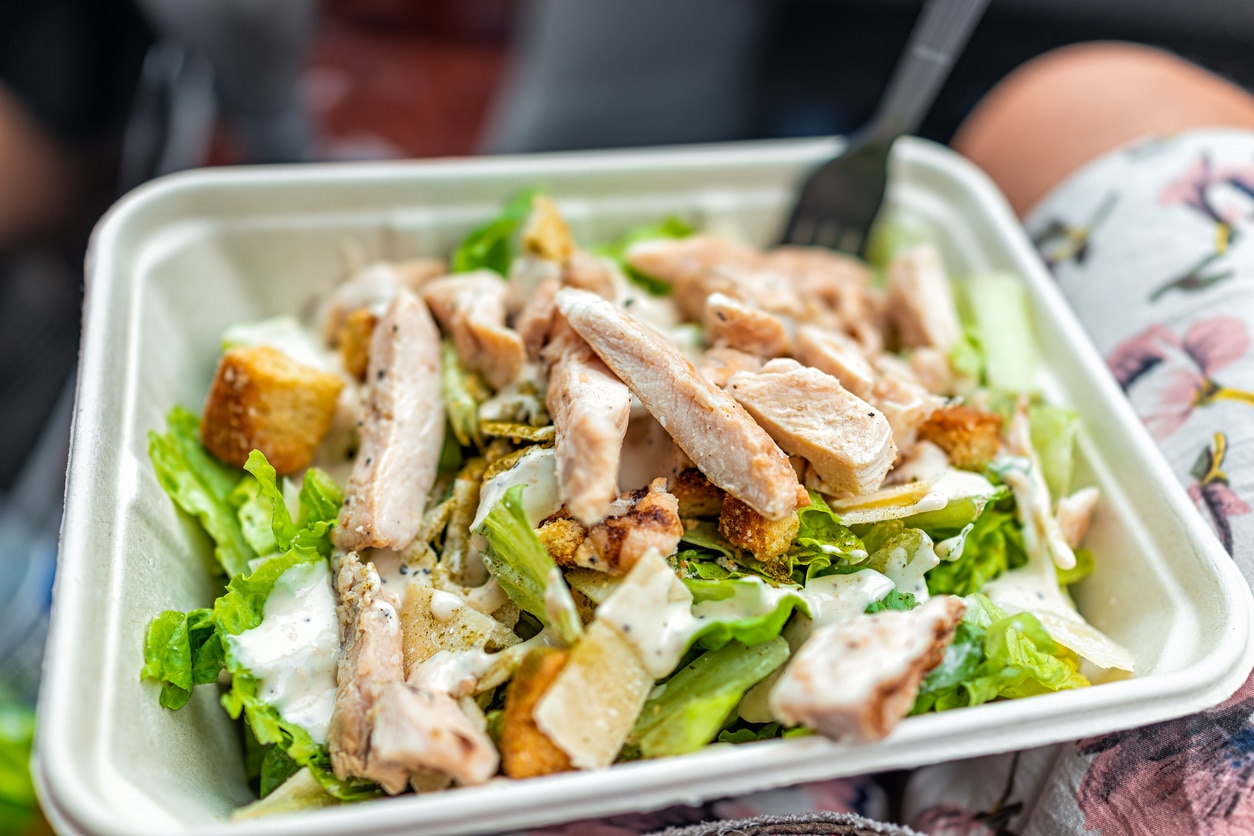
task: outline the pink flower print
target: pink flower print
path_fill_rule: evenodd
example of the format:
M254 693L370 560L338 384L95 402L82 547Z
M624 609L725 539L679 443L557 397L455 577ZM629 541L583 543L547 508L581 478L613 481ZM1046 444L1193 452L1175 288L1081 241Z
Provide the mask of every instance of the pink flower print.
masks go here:
M1217 228L1216 248L1219 253L1225 252L1236 233L1236 227L1239 222L1254 216L1254 168L1247 166L1214 167L1208 155L1203 154L1186 168L1178 178L1167 183L1159 194L1159 203L1164 206L1183 205L1196 211L1215 223Z
M1235 695L1219 707L1197 715L1081 741L1076 744L1079 755L1094 756L1079 786L1077 801L1085 817L1085 828L1102 832L1154 836L1158 834L1205 834L1209 836L1233 836L1254 832L1254 710L1254 678L1249 679Z
M1216 433L1212 443L1200 453L1191 470L1195 481L1187 489L1199 510L1209 517L1212 525L1228 553L1233 555L1233 539L1230 517L1249 514L1252 508L1231 489L1227 475L1222 468L1227 449L1227 437L1222 433Z
M1187 422L1194 410L1225 400L1236 401L1254 405L1254 394L1223 385L1214 378L1215 374L1244 357L1249 349L1249 334L1243 321L1234 317L1216 316L1193 323L1183 340L1163 326L1156 324L1117 346L1108 357L1108 364L1125 390L1130 391L1135 384L1148 390L1148 397L1140 399L1143 421L1158 440L1166 439ZM1149 374L1161 368L1161 373Z

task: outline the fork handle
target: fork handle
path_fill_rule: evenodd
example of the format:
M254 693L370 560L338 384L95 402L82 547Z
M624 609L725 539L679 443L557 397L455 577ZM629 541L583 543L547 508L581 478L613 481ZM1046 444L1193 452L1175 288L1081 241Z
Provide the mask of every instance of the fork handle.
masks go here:
M878 109L867 130L867 141L890 141L903 134L913 133L918 127L951 69L953 62L966 43L990 0L927 0L911 33L905 56L899 61Z

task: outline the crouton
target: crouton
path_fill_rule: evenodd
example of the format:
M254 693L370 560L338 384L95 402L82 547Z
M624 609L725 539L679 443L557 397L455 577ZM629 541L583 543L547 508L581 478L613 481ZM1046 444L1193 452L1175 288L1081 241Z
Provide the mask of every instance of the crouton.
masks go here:
M551 647L542 647L531 651L524 659L507 689L499 742L504 773L511 778L525 778L572 770L570 756L552 742L537 725L533 715L534 708L564 668L570 656L568 651Z
M707 517L719 514L723 508L725 493L706 478L698 469L691 467L679 472L672 481L671 492L678 500L678 513L681 518Z
M732 544L748 550L759 560L768 563L786 552L799 531L799 519L796 513L779 521L770 521L736 498L729 495L724 500L719 520L719 530Z
M368 366L370 342L378 317L366 307L351 312L345 319L336 337L345 369L351 375L360 382L364 382Z
M932 442L945 451L954 467L967 470L980 471L998 454L1002 422L1001 416L977 408L961 405L953 405L936 410L918 429L918 438Z
M266 346L233 348L222 356L204 410L201 431L203 445L221 461L241 468L254 448L260 450L280 475L293 473L308 466L318 445L331 427L343 381L338 376L295 361L279 350Z
M564 507L544 520L536 531L541 542L558 565L568 567L575 566L575 553L588 534L586 528L572 517L568 509Z
M551 199L538 194L532 201L532 211L524 228L522 236L523 247L527 253L552 261L563 262L569 259L574 250L573 240L569 228Z

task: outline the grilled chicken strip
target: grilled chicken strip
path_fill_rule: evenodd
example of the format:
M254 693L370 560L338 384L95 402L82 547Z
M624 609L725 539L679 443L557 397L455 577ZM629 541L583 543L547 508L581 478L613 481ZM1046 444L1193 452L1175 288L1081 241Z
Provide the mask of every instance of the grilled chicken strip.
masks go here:
M730 378L727 389L787 453L807 459L823 482L835 489L860 494L876 490L883 481L897 454L891 427L882 413L844 389L834 377L790 359L778 359L766 364L758 373L740 372Z
M567 321L649 410L708 479L770 520L784 519L809 500L787 458L772 439L735 400L704 378L672 343L609 302L587 292L565 289L558 293L557 306Z
M848 390L856 396L865 400L869 398L877 376L857 342L844 334L807 325L799 328L796 341L796 357L802 364L813 367L834 377Z
M341 780L357 777L376 781L393 793L403 791L408 781L408 772L398 765L376 761L371 752L371 714L381 687L389 683L400 684L403 680L402 638L397 600L383 585L372 563L362 564L356 553L350 552L339 560L336 579L341 645L337 674L337 692L328 733L328 750L335 775Z
M395 682L380 687L368 715L371 727L370 756L379 771L407 776L398 786L381 783L388 792L395 794L403 790L410 776L433 772L448 776L464 785L484 784L496 774L499 761L497 750L485 732L475 726L450 695L411 684Z
M339 549L350 551L373 546L404 550L416 536L437 469L442 445L445 420L440 381L439 334L426 306L410 291L400 291L372 333L359 451L347 487L346 496L332 540Z
M525 349L519 333L505 326L506 302L509 285L493 272L486 270L444 277L424 285L422 292L423 298L446 331L451 333L462 362L470 369L480 372L491 387L499 391L517 378L525 358Z
M912 707L924 675L940 661L966 608L961 599L953 596L939 596L910 611L885 611L835 622L813 633L796 653L769 695L773 714L789 725L803 724L835 740L865 741L883 738Z
M581 337L561 321L556 338L546 347L544 354L552 363L549 370L546 404L556 429L557 472L560 496L574 517L588 527L605 517L618 494L616 480L620 456L630 414L631 396L627 387L615 377Z
M951 287L938 251L931 244L922 244L903 251L893 257L887 269L888 311L899 342L903 348L933 347L947 352L962 336Z
M767 313L721 293L715 293L708 297L705 306L705 339L709 344L726 346L763 358L779 357L790 353L792 340L789 323L777 316Z

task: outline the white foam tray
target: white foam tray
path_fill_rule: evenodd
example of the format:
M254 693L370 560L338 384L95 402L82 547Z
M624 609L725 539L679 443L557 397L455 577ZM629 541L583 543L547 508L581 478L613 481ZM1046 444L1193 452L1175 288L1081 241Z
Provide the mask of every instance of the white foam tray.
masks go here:
M158 611L208 605L214 597L206 539L161 491L147 458L146 435L175 403L199 409L211 378L222 329L233 322L301 309L344 276L346 249L377 258L448 253L471 224L493 214L507 194L537 184L558 198L580 240L595 241L674 212L766 244L775 232L801 175L837 147L830 141L789 141L728 146L434 162L199 171L167 177L130 193L101 222L90 245L84 334L52 630L39 709L36 778L47 813L60 832L87 834L179 834L478 833L663 806L815 779L910 766L1044 744L1167 719L1219 703L1237 688L1251 668L1249 588L1202 522L1075 321L999 194L978 170L943 148L915 140L900 142L894 157L890 203L926 217L939 234L946 259L959 273L994 268L1014 271L1027 282L1044 362L1042 386L1086 417L1080 477L1098 483L1105 496L1088 541L1100 561L1095 573L1078 588L1078 603L1094 624L1133 650L1140 667L1135 678L1085 689L906 720L884 741L862 746L837 745L817 737L715 747L694 755L423 796L411 796L246 823L230 823L228 812L249 800L235 725L219 707L216 689L202 686L178 713L159 708L155 685L139 681L146 624Z

